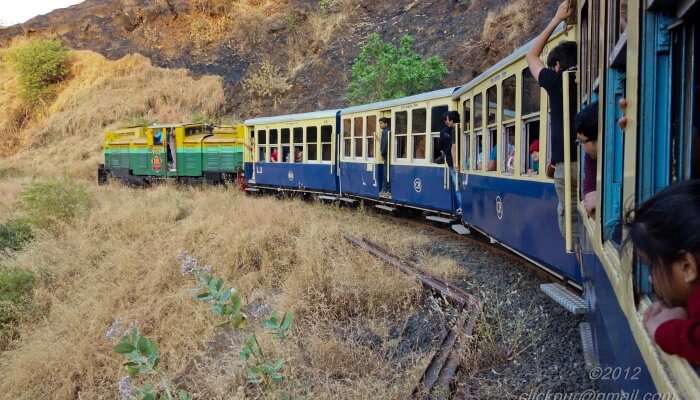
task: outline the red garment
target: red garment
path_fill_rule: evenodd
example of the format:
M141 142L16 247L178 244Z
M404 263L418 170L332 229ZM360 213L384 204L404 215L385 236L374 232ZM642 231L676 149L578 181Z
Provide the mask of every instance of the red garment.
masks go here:
M700 284L694 288L688 301L687 311L688 313L688 319L678 319L666 321L658 327L655 333L655 339L659 346L667 353L677 355L686 359L695 366L700 366Z

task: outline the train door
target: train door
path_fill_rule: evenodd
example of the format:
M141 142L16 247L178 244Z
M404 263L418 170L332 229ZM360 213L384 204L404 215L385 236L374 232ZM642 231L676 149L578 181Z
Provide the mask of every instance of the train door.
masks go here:
M171 127L166 129L166 138L165 148L166 152L167 166L165 172L167 172L167 176L177 176L178 167L177 148L177 137L176 128Z
M150 175L161 176L165 176L167 168L167 161L165 147L165 143L167 143L167 130L163 127L152 128L152 143L149 163L151 171Z
M392 118L391 110L383 110L379 112L379 119L377 123L377 149L378 147L377 155L374 159L377 179L377 186L381 189L379 193L380 197L391 198L391 163L393 151L393 142L392 138L394 129L394 121ZM379 122L383 117L392 120L388 125L389 133L385 138Z

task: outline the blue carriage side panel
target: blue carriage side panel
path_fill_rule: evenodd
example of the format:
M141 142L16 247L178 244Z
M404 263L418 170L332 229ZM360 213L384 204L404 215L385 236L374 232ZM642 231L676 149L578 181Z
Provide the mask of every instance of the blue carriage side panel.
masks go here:
M378 182L380 175L377 174L381 172L378 165L369 163L342 162L340 165L340 179L344 194L377 199L379 192L379 187L380 183Z
M468 175L467 184L462 191L464 221L531 259L577 283L581 282L580 270L575 257L565 252L565 243L558 226L557 213L558 202L554 186L551 182L545 182L503 178L496 176Z
M603 371L616 368L623 373L619 379L600 379L596 382L599 386L599 390L605 393L638 392L640 397L647 393L657 393L654 384L629 326L627 319L619 305L618 300L604 268L595 255L583 255L582 260L582 272L584 289L590 312L586 317L592 328L596 355Z
M446 185L450 178L445 176L445 168L428 167L415 165L395 165L391 167L392 197L395 202L426 209L452 213L452 202L450 189Z

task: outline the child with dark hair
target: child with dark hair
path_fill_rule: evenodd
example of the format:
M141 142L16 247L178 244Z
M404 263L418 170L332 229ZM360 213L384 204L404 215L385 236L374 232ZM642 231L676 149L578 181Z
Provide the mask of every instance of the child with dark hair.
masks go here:
M462 215L462 203L458 185L458 172L454 162L456 158L456 151L455 134L454 125L460 122L460 116L458 112L454 111L449 111L443 115L444 125L440 133L439 141L440 147L444 161L449 168L450 186L453 203L453 210L455 215Z
M575 116L574 130L577 136L576 142L583 147L585 153L584 164L584 176L582 188L584 208L589 216L594 217L597 197L596 187L597 157L598 150L597 146L598 130L598 103L594 102L583 109Z
M542 61L540 57L550 37L558 26L572 14L575 2L565 0L559 7L555 15L543 32L538 35L527 55L528 66L533 77L538 81L539 85L547 91L549 98L551 110L551 164L546 167L547 175L553 178L558 199L558 218L560 230L564 235L564 201L565 197L564 188L564 123L568 124L571 128L571 145L569 149L573 161L576 159L575 132L573 128L574 110L576 110L576 85L574 79L569 80L569 98L570 120L564 121L563 73L575 67L577 63L577 48L575 42L563 42L552 49L547 58L547 65ZM576 181L572 187L572 194L576 193ZM571 170L576 171L579 165L573 164ZM578 175L575 171L574 176ZM576 198L575 194L572 198Z
M645 326L648 332L665 352L686 358L693 365L700 366L700 280L698 276L700 265L700 197L700 180L693 180L672 185L649 199L636 209L627 213L626 225L629 230L629 237L641 259L651 265L651 277L655 292L663 302L656 302L645 312L644 319Z

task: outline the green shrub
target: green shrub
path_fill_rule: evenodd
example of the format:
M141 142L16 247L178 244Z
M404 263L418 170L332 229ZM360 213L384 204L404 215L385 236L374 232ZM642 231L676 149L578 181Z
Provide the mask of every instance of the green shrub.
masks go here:
M35 226L42 228L49 228L60 222L67 223L87 210L89 205L89 196L83 185L78 184L65 181L49 181L34 183L25 188L19 195L21 208L26 212L28 221Z
M20 93L24 100L33 105L50 98L53 94L53 85L63 80L68 75L68 50L57 40L39 39L25 43L11 51L8 55L8 60L14 67L19 77Z
M0 253L9 250L17 251L23 248L24 244L32 239L33 237L30 225L26 220L19 219L17 220L11 220L3 224L0 224Z
M17 337L17 323L31 310L32 302L32 295L36 279L34 274L28 271L13 267L0 266L0 350L5 349L7 345L12 339Z
M407 34L401 38L399 48L383 41L378 34L374 33L368 39L354 63L352 69L352 78L348 90L347 96L351 103L356 104L367 103L403 97L431 90L438 86L447 74L447 69L443 61L437 55L425 59L413 50L414 39Z
M319 8L322 13L326 14L330 12L335 3L335 0L319 0Z

